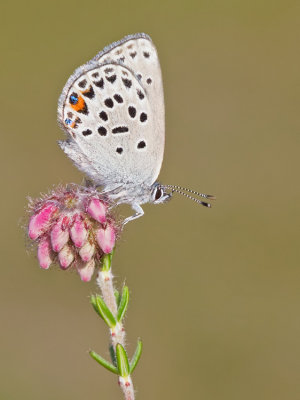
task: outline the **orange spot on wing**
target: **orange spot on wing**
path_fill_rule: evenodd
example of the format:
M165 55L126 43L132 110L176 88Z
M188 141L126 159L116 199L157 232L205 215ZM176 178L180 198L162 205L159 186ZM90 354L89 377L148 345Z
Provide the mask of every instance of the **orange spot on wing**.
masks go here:
M76 104L71 104L71 106L74 110L78 112L79 111L83 110L86 106L84 99L80 96L78 96L78 100Z

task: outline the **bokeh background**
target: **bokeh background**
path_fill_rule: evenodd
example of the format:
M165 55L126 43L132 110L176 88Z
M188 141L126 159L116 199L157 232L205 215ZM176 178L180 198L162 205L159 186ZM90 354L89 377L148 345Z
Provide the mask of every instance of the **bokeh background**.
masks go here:
M26 254L22 220L28 196L36 197L58 183L81 182L83 178L55 143L64 136L56 124L56 105L61 89L74 69L91 58L106 45L128 34L143 31L149 34L158 48L164 79L166 110L166 145L164 162L160 177L162 182L182 185L217 195L217 201L210 211L178 196L165 206L145 205L145 217L127 225L114 257L113 268L119 287L126 281L131 293L130 306L126 321L129 354L133 352L138 336L144 340L144 353L133 377L139 399L271 400L299 399L300 348L299 295L299 66L300 2L291 0L255 1L212 0L184 1L15 1L1 3L1 194L1 379L0 398L12 400L92 399L122 399L116 377L95 363L87 354L90 348L107 357L108 332L89 304L89 296L96 291L95 282L81 283L77 274L52 268L48 271L41 270L34 255ZM131 212L125 207L121 212L127 215Z

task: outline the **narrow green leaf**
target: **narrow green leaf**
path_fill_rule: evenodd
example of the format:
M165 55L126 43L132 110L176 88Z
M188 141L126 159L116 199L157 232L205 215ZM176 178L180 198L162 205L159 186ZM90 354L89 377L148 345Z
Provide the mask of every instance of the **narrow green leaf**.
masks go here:
M122 345L118 343L116 347L116 353L117 363L118 367L119 375L124 378L129 376L130 374L129 364L126 352Z
M112 362L114 366L117 366L116 355L112 344L111 346L110 344L109 349L110 355Z
M116 322L115 318L107 306L103 299L99 296L97 296L96 299L97 307L100 315L108 326L111 328L113 328L116 326Z
M142 350L142 341L140 340L138 340L137 346L134 354L130 363L130 373L131 375L137 365L139 360L141 356Z
M108 370L116 374L118 374L118 369L114 366L99 355L95 352L94 351L90 351L89 353L92 358L97 361L97 362Z
M92 295L90 299L90 301L94 309L98 315L102 318L101 314L99 313L99 309L98 309L96 296Z
M113 251L112 253L106 254L104 255L102 263L102 271L109 271L111 267L112 258L113 254Z
M124 286L123 289L119 307L117 313L117 319L119 322L123 319L125 312L126 312L129 300L129 291L127 286Z
M114 293L117 305L117 307L119 307L121 299L121 297L119 292L116 288L114 292Z

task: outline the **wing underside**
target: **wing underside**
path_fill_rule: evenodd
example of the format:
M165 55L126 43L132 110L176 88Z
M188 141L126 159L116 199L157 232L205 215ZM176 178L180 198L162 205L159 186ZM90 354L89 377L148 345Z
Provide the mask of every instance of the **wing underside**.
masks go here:
M129 36L107 47L89 62L75 71L68 81L59 100L58 115L59 123L67 133L69 139L59 144L80 170L84 172L99 185L109 186L127 183L144 184L151 185L156 179L159 173L163 157L164 143L164 109L163 90L160 66L156 50L150 38L144 34L138 34Z

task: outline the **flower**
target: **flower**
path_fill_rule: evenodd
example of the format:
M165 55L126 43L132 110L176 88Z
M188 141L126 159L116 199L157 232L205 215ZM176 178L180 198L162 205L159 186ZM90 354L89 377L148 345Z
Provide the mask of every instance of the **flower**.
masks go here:
M63 270L75 267L83 281L90 281L96 267L101 261L102 256L112 252L120 229L110 210L112 206L106 197L91 186L86 187L73 184L65 186L59 186L50 193L37 200L30 200L29 209L30 218L28 226L28 237L37 244L38 261L42 269L48 269L52 263L58 263Z

